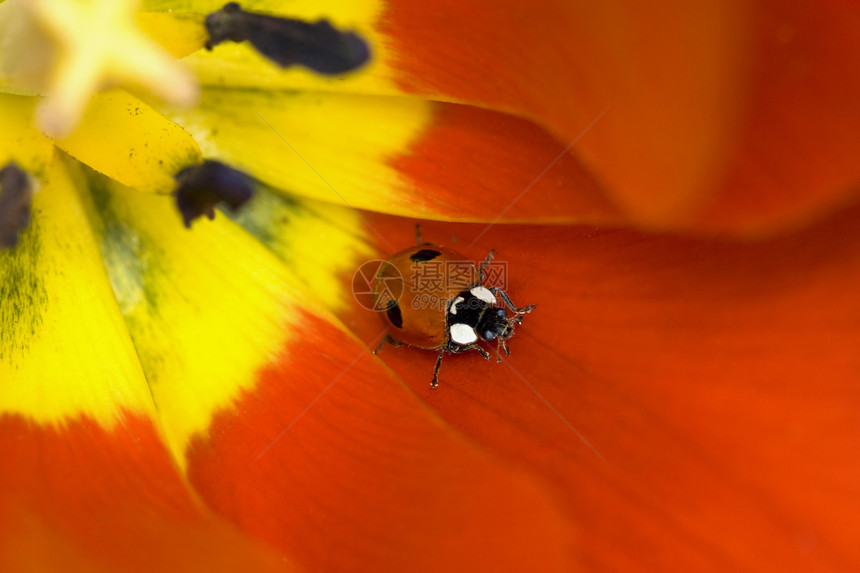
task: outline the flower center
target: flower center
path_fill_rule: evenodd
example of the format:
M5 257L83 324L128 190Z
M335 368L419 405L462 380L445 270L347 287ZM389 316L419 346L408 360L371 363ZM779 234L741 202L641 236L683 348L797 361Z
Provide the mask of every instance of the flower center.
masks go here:
M174 105L190 105L196 101L198 91L195 78L166 50L141 31L134 18L139 2L133 0L6 0L0 13L0 26L6 33L3 46L3 67L13 87L35 90L46 95L36 112L39 126L46 134L56 137L66 135L77 125L91 96L105 87L117 85L141 88ZM16 78L24 84L16 86Z
M72 134L97 91L116 86L147 92L172 105L191 106L200 95L196 78L166 49L141 29L138 23L158 22L160 18L136 19L138 0L0 0L0 91L41 96L35 114L38 129L68 147L72 142L83 156L104 160L111 153L85 153L105 131L127 134L123 127L88 121L82 129ZM294 19L244 11L233 1L212 14L193 16L184 24L190 38L177 40L176 30L160 39L164 45L184 55L204 46L210 50L224 41L247 42L277 66L301 65L321 74L340 74L357 69L368 61L370 52L367 43L354 32L336 30L326 19L313 23ZM250 198L253 188L249 177L218 161L208 160L173 174L176 184L173 193L186 226L202 214L213 218L215 204L222 203L235 210ZM13 157L0 156L2 194L0 198L0 248L16 245L19 233L30 223L30 177L12 161ZM149 17L171 15L151 13ZM177 41L184 49L175 50ZM80 154L71 154L84 162ZM133 187L135 182L121 181ZM170 164L159 159L158 165Z

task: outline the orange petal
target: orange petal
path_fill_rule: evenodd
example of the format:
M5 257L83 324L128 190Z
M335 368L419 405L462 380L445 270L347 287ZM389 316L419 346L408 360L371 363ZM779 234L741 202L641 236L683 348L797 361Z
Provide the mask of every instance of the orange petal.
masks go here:
M412 348L386 348L381 357L448 423L515 465L546 477L558 506L577 526L576 553L579 566L591 570L653 571L658 570L856 570L860 559L853 533L860 527L860 436L857 432L857 341L860 331L860 244L856 232L860 211L857 207L810 230L763 243L740 245L590 228L495 226L472 247L468 244L484 227L425 223L422 237L452 246L479 260L491 246L508 266L507 291L516 304L539 304L511 340L508 365L488 363L476 355L451 356L443 363L439 389L431 392L427 383L436 356ZM412 241L413 221L373 216L370 222L393 243L407 245ZM378 318L360 309L344 317L366 336L377 328Z
M831 2L820 3L767 1L756 4L749 22L751 41L747 85L735 114L737 130L725 167L719 174L717 191L710 196L696 215L695 224L717 230L733 227L751 233L774 223L807 223L833 209L860 197L860 108L856 104L860 96L860 76L852 71L860 68L860 10L855 3Z
M465 221L486 220L571 222L584 220L605 222L617 219L617 211L605 197L596 179L577 161L566 153L566 147L533 123L501 113L466 106L422 101L413 98L212 88L203 89L201 105L192 110L167 112L170 117L188 129L211 156L242 169L264 182L285 192L337 204L415 217Z
M402 91L432 98L467 102L510 111L540 121L566 143L575 140L594 119L607 112L575 148L585 164L606 184L606 190L633 221L649 226L754 233L779 225L802 222L857 195L860 167L856 159L860 145L860 77L851 71L860 68L860 48L856 42L860 13L855 5L836 2L700 2L693 5L654 6L613 2L573 3L562 0L512 3L437 1L430 11L420 2L392 1L378 28L391 40L391 56Z
M436 104L434 121L415 142L390 162L411 185L407 186L410 199L429 202L449 220L560 222L611 222L621 220L618 210L606 197L597 179L560 143L531 122L496 112L460 105Z
M291 345L276 364L261 373L257 387L239 398L236 410L216 416L206 439L193 440L189 453L189 476L205 500L224 516L288 554L313 571L429 571L521 570L568 571L569 527L543 493L543 481L534 481L529 472L511 471L507 464L484 452L445 427L370 355L369 350L338 328L315 316L302 316L302 341Z
M174 570L180 563L185 571L234 571L245 567L262 571L296 571L293 565L242 534L203 507L192 494L148 418L130 416L110 433L94 421L84 417L59 429L35 425L17 414L0 417L0 451L4 460L0 480L0 567L5 571L135 571Z
M0 252L0 463L0 571L146 571L172 569L179 563L190 570L234 570L245 564L264 570L292 570L279 556L243 535L200 504L166 448L158 409L126 330L100 253L96 234L90 225L78 170L59 153L44 169L41 189L33 198L33 219L16 247ZM126 250L124 261L133 259Z

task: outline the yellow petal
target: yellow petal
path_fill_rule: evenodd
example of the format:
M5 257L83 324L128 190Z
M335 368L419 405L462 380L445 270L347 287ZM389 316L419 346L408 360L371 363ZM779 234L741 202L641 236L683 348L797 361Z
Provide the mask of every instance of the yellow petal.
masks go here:
M367 96L210 88L203 91L200 105L194 110L166 112L171 117L191 131L207 155L242 169L274 187L301 194L314 199L360 208L379 209L381 205L391 214L411 214L412 194L401 192L412 187L389 163L419 137L432 118L432 104L423 100Z
M303 292L301 282L257 240L222 215L186 230L170 198L137 192L92 173L91 182L100 228L102 250L120 305L158 407L168 443L181 464L191 438L206 433L215 414L232 408L242 393L254 390L258 372L276 359L294 337L302 335L300 308L317 315L325 313L316 301ZM293 232L285 222L284 232Z
M59 424L85 414L109 429L120 418L120 410L154 416L154 407L134 349L113 295L96 241L88 222L76 182L60 159L54 159L43 188L33 199L33 220L16 248L0 251L0 412L20 414L39 423Z
M138 190L160 193L170 193L175 186L174 175L181 169L199 163L202 159L199 148L193 138L181 127L170 121L139 99L122 90L112 90L93 97L81 124L76 131L69 136L56 142L59 147L77 159L109 177Z
M222 43L211 51L201 50L184 59L183 63L193 70L202 85L260 87L271 89L296 89L310 91L330 91L355 93L398 94L385 37L378 30L378 24L385 9L382 0L356 0L348 2L329 0L280 2L276 0L263 0L251 3L240 3L245 10L310 21L326 19L339 29L355 31L366 39L372 50L370 63L359 71L332 78L298 67L282 69L260 55L247 43ZM181 1L148 0L144 4L144 10L160 10L189 11L206 14L220 9L226 2L203 0Z
M186 56L203 47L208 39L208 34L204 26L204 15L193 13L159 12L138 12L135 18L142 31L167 50L175 57L180 58Z
M298 198L288 198L262 185L256 189L254 198L231 217L269 249L286 265L296 280L302 284L307 295L320 302L333 311L345 310L350 302L351 294L343 289L343 284L337 277L350 276L355 272L358 262L371 258L376 252L362 235L355 232L364 225L357 211L341 205Z
M51 141L31 125L31 120L36 104L36 99L31 97L0 94L0 142L0 168L11 161L15 161L21 168L33 174L37 177L41 177L49 162L53 151L53 145Z

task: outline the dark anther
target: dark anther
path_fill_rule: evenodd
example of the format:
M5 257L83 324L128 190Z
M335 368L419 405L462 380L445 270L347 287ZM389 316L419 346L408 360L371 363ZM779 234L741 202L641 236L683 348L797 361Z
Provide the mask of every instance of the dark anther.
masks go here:
M18 233L24 230L30 224L31 216L32 188L26 173L13 162L9 162L0 171L0 248L17 246L18 240Z
M230 2L218 11L211 13L206 17L205 24L209 37L205 48L210 49L224 41L242 42L247 40L263 55L282 67L302 65L321 74L334 75L351 71L365 64L369 58L368 44L360 36L350 31L343 32L336 30L326 19L311 23L293 19L243 11L238 3Z
M175 175L177 186L174 192L178 208L181 213L186 227L190 227L193 220L204 214L211 220L215 215L214 206L219 203L224 203L234 212L253 196L252 180L243 173L217 161L207 159L201 164L183 169Z

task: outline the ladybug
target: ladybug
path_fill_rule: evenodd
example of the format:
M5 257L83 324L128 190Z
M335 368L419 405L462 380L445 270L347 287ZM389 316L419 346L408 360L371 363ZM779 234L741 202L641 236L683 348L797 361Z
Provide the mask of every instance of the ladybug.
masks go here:
M420 230L416 228L417 245L394 254L381 265L375 276L373 287L374 307L382 311L383 320L389 325L389 332L374 352L378 352L387 342L393 346L405 345L439 351L430 388L436 388L442 359L445 354L455 354L475 350L489 361L490 355L479 343L496 341L498 362L502 361L500 351L510 356L507 340L513 336L515 327L536 305L517 308L506 293L498 287L483 286L484 272L494 257L493 250L478 267L464 256L452 249L430 243L421 243Z

